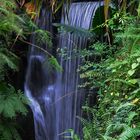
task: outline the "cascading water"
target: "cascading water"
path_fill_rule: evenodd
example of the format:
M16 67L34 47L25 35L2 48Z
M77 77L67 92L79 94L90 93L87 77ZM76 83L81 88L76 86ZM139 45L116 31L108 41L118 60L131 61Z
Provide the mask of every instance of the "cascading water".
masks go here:
M80 36L70 33L62 33L60 35L58 48L65 49L67 53L66 58L60 57L58 59L63 69L64 70L60 72L56 72L55 79L52 80L51 74L46 70L48 70L46 65L44 65L45 61L45 54L32 47L31 52L30 50L29 64L25 86L25 92L27 96L31 102L31 108L33 112L34 117L35 131L35 140L63 140L64 138L62 135L62 133L69 129L73 129L77 134L81 135L81 129L80 122L77 116L81 116L81 106L83 102L84 96L84 92L77 87L80 83L79 75L77 70L80 65L81 61L80 56L73 57L73 50L80 50L86 47L88 38ZM96 9L103 3L95 2L82 2L78 3L71 3L68 14L64 13L62 17L61 23L69 25L76 27L80 27L85 29L89 29L91 25ZM47 11L43 7L42 12L43 16L43 20L39 19L40 26L42 29L46 29L51 31L50 26L45 25L48 21ZM35 42L33 38L33 44Z

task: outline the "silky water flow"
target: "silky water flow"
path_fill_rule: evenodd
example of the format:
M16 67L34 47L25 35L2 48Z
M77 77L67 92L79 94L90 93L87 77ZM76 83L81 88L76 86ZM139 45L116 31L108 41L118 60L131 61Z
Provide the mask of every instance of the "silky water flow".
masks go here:
M82 129L79 118L82 114L81 107L84 102L84 93L78 86L81 82L78 71L77 70L81 63L81 58L78 54L76 57L74 49L78 51L86 47L88 38L86 37L77 35L73 33L65 33L60 34L58 45L59 50L65 50L66 55L59 55L58 60L63 70L61 71L56 71L54 75L48 70L48 65L45 65L46 58L45 53L38 49L32 46L30 50L29 60L29 64L26 77L25 88L25 93L31 102L30 106L32 110L34 118L35 134L35 140L65 140L64 136L69 136L69 134L64 132L70 129L74 130L74 132L80 136L82 135ZM97 8L103 3L95 2L81 2L77 3L72 3L69 8L68 13L65 6L64 11L61 19L61 23L64 24L82 28L87 29L91 27L94 15ZM43 29L51 32L51 27L48 21L49 20L51 21L52 17L51 15L44 6L41 10L41 18L37 19L37 24ZM44 49L46 49L47 43L41 46ZM35 39L36 38L32 37L33 44L35 44Z

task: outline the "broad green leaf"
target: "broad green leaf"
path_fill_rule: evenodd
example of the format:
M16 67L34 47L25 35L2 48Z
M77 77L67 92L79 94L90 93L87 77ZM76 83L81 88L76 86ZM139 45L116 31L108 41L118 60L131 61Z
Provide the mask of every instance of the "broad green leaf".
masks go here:
M137 79L130 79L128 82L132 84L136 84L137 83Z
M137 63L133 63L132 65L132 69L134 69L140 65Z
M140 58L137 58L137 62L140 62Z
M61 71L62 71L62 68L55 57L51 56L49 59L49 61L52 67L54 67L56 70Z
M138 98L135 99L131 102L134 104L138 103L140 99Z
M135 72L135 70L129 70L128 73L131 77Z

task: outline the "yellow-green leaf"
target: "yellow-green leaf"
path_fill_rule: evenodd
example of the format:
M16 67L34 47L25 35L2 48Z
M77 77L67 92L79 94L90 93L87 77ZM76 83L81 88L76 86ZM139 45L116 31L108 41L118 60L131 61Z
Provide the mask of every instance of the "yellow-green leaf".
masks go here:
M128 81L128 82L132 84L136 84L137 83L137 79L132 79Z
M128 73L131 77L135 72L135 70L129 70Z
M132 65L132 69L134 69L138 66L140 65L137 63L133 63Z
M140 56L138 59L137 57L137 62L140 62Z

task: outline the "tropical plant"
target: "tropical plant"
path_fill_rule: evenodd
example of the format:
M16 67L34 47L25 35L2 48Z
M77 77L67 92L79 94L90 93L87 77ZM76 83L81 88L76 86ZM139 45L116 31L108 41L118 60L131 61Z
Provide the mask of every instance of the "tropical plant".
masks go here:
M16 118L19 114L26 115L27 111L26 107L24 106L28 104L28 100L26 98L20 90L16 91L14 87L7 82L7 76L10 69L14 70L12 71L17 71L18 69L18 63L19 59L12 51L12 47L16 39L13 39L14 36L20 36L24 37L22 27L23 23L24 25L24 21L22 18L15 14L16 6L15 2L11 0L1 0L0 5L0 55L0 139L3 140L11 140L13 139L20 140L21 138L17 130L18 126L17 128Z
M25 106L29 103L27 99L20 90L16 90L8 81L9 71L17 71L18 69L18 63L20 60L20 58L16 56L13 50L13 48L17 40L19 40L25 43L32 45L32 44L26 41L26 37L31 34L35 34L42 42L41 43L46 43L46 39L48 41L47 43L51 45L50 38L47 31L43 31L38 28L26 14L21 12L20 16L16 14L17 10L21 10L16 8L18 7L17 6L14 0L1 0L0 3L0 139L3 140L11 140L13 139L20 140L21 138L18 132L19 127L17 124L17 117L21 115L25 115L27 114L27 110ZM38 45L42 45L40 43L38 40ZM35 46L38 47L40 50L40 46ZM41 51L46 51L47 53L46 49ZM55 60L55 58L50 60ZM34 27L34 31L32 30Z
M1 83L0 86L0 139L3 140L10 140L14 139L17 140L21 140L21 138L17 130L19 128L16 121L16 117L20 115L20 114L25 115L27 114L27 110L25 106L25 105L29 104L28 103L27 99L20 90L18 91L17 91L10 85L6 85L8 84Z
M114 8L113 14L111 18L108 17L109 4L112 2L116 3L116 1L105 0L104 12L105 22L102 24L95 27L95 26L90 30L96 34L97 29L106 28L106 32L99 32L107 36L108 42L104 43L95 41L88 48L81 51L80 53L83 59L85 57L85 65L82 66L80 70L81 74L81 78L85 81L80 87L89 89L94 92L98 88L98 101L97 105L93 107L89 107L88 103L82 108L86 115L86 119L82 118L79 118L83 124L83 139L86 140L133 140L137 138L140 134L139 112L139 102L140 98L139 93L139 82L140 56L139 43L140 39L139 32L139 13L138 1L118 1L116 6L112 7ZM82 30L79 27L78 29L70 26L59 24L54 24L57 26L68 32L73 32L77 34L82 33L86 33L83 35L92 34L88 31ZM135 11L131 9L137 5L137 17ZM69 138L73 138L73 132Z
M127 12L117 12L112 18L107 20L103 26L107 26L111 30L113 38L113 43L108 45L107 43L103 43L99 41L89 46L87 50L85 50L85 64L81 68L81 78L87 80L81 87L89 89L94 92L96 88L98 91L97 95L98 99L97 105L91 107L88 103L83 107L83 111L87 114L85 120L84 118L80 118L83 125L83 139L86 140L135 140L140 134L140 129L139 116L140 118L139 109L140 111L139 105L140 95L139 97L140 79L139 71L140 69L140 56L139 43L140 39L139 32L139 24L140 20L139 15L139 7L137 16L132 15Z

